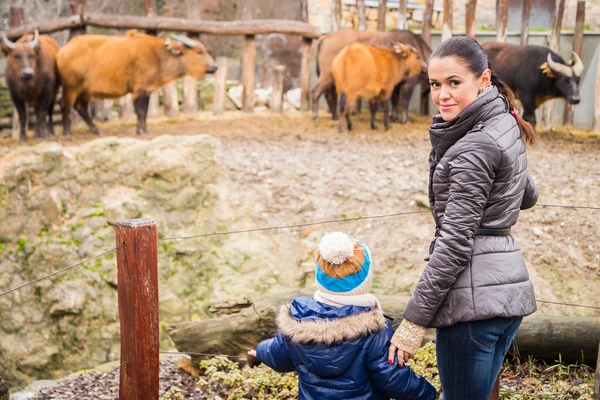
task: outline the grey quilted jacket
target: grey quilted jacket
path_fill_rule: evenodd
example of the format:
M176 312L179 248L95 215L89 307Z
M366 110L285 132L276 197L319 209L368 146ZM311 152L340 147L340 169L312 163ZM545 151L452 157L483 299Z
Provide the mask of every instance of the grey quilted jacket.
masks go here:
M429 200L436 226L436 236L431 245L428 263L407 306L403 317L421 326L438 328L450 326L460 322L482 320L497 317L527 316L537 310L534 292L523 256L513 235L503 236L480 235L479 228L494 232L516 225L520 210L533 207L537 200L537 190L528 172L525 145L514 117L508 113L508 103L494 86L489 91L476 100L451 121L443 121L439 115L434 117L430 130L432 149L429 160L430 168Z

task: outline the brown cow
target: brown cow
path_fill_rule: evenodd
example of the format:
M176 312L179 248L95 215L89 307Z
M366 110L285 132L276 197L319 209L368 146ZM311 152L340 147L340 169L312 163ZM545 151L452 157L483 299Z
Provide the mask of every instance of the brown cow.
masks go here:
M418 52L414 47L395 42L392 48L384 46L376 46L359 43L354 43L344 48L335 58L332 63L336 90L339 95L339 131L344 132L344 116L347 123L348 129L352 131L352 125L348 108L358 96L369 100L371 115L371 128L376 129L375 115L377 110L377 96L383 104L384 120L385 129L389 129L389 116L390 98L395 86L404 80L424 73L426 66Z
M6 79L11 98L19 114L20 128L20 141L26 140L26 128L27 118L26 107L28 103L33 105L36 115L35 138L46 138L47 134L54 135L52 115L56 97L60 84L60 80L56 66L56 56L59 50L57 42L49 36L44 35L40 36L37 29L34 35L28 34L13 43L2 32L2 50L7 56ZM46 124L46 114L48 118L48 124Z
M334 120L337 119L336 107L337 99L332 71L332 64L333 60L345 46L354 43L361 43L386 46L398 42L410 45L417 49L422 59L427 61L432 52L428 45L418 36L407 30L394 30L386 32L370 32L346 29L325 35L319 38L316 45L317 68L318 80L312 90L313 119L318 120L318 101L321 95L325 94L326 99ZM408 122L408 106L410 98L417 83L421 83L425 95L429 90L429 84L427 74L423 74L405 81L400 85L396 87L392 96L392 121L398 120L398 110L401 114L399 120L403 123Z
M165 84L187 74L199 79L207 73L215 72L217 67L202 43L183 36L174 35L173 40L160 38L139 33L132 29L125 36L81 35L76 37L60 50L57 61L59 70L63 79L63 122L65 135L71 135L69 117L70 109L74 106L94 133L99 134L99 130L88 114L88 104L92 97L109 99L121 97L129 93L133 94L135 111L138 118L136 132L141 135L146 135L146 118L150 94Z

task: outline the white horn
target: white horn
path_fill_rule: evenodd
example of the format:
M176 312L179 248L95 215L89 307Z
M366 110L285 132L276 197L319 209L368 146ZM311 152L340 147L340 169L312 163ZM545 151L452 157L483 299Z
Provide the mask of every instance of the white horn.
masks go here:
M28 43L31 48L35 49L39 44L39 33L37 29L36 29L34 33L34 39L33 41Z
M573 73L573 70L568 66L564 64L556 62L553 61L551 55L553 53L548 53L547 59L548 65L552 71L557 73L568 77L572 77Z
M576 52L572 52L573 56L573 59L574 63L572 67L573 72L576 77L580 77L584 70L584 66L579 56L578 56Z
M5 46L9 49L13 50L16 48L16 44L15 43L10 41L6 36L5 32L2 32L2 39Z

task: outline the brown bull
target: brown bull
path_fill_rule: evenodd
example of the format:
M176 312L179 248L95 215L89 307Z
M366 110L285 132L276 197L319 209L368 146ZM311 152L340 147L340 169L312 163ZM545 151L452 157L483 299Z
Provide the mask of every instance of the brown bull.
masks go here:
M318 119L318 101L321 95L325 94L328 105L334 119L337 119L336 108L337 99L332 72L332 64L334 59L344 47L353 43L361 43L388 46L392 43L398 42L410 45L417 49L424 62L428 60L432 52L428 45L418 36L408 30L394 30L386 32L370 32L345 29L320 37L316 45L317 68L318 80L312 90L313 119ZM392 96L392 121L398 120L397 112L401 111L400 120L403 124L408 122L408 105L413 91L417 83L421 83L424 94L430 89L427 75L423 74L405 81L396 87Z
M6 80L12 100L19 115L20 127L20 141L26 140L26 132L27 118L26 107L28 103L34 106L36 116L35 137L44 138L49 134L54 135L52 115L56 97L60 84L60 80L56 66L56 58L59 48L55 40L48 36L40 36L37 29L34 35L28 34L13 43L2 32L2 50L7 55ZM46 124L46 116L48 116L48 121Z
M344 116L349 130L353 130L348 109L350 104L359 96L369 100L371 115L371 128L376 130L375 116L378 104L378 96L383 104L384 120L385 129L389 129L389 118L390 98L395 87L405 79L409 79L423 73L427 66L420 57L419 52L411 46L397 43L391 48L383 46L376 46L359 43L354 43L344 48L334 59L332 72L334 77L336 90L339 95L339 131L344 132Z
M134 100L134 106L137 117L137 134L146 135L146 119L150 94L166 83L187 75L200 79L207 73L215 72L217 67L213 59L208 53L202 43L183 36L173 36L174 40L145 35L133 30L122 36L88 35L77 36L59 51L57 62L63 81L63 112L64 134L71 135L69 117L70 109L74 106L93 132L99 134L99 130L88 114L88 105L91 97L108 99L117 98L132 92Z

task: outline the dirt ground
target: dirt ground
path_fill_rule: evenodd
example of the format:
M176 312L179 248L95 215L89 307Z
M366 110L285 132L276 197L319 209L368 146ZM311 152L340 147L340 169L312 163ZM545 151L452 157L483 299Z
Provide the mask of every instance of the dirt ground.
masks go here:
M211 134L223 143L218 157L223 173L230 181L230 203L247 208L254 220L245 222L245 227L291 224L332 219L426 210L429 142L427 128L430 119L426 116L411 116L413 122L406 125L393 124L391 131L370 130L368 112L354 118L355 132L338 134L336 124L321 110L321 122L313 122L307 113L288 112L276 117L268 113L250 114L233 112L217 117L205 112L194 118L162 119L149 121L149 138L165 135ZM553 208L540 205L571 205L600 207L600 133L562 130L541 133L541 142L528 150L529 165L540 192L539 206L522 213L514 232L524 252L539 299L588 305L600 307L597 287L600 276L600 210ZM433 233L433 223L430 214L426 212L406 217L382 218L349 223L342 228L361 236L370 246L380 261L374 287L380 292L408 294L414 286L425 264L423 260ZM541 304L538 311L550 315L600 315L600 310ZM135 136L135 122L123 123L111 122L99 125L104 136ZM60 136L52 138L65 146L77 145L95 138L84 126L77 126L71 139ZM0 156L18 146L34 145L40 141L31 139L24 145L3 137L0 141Z

